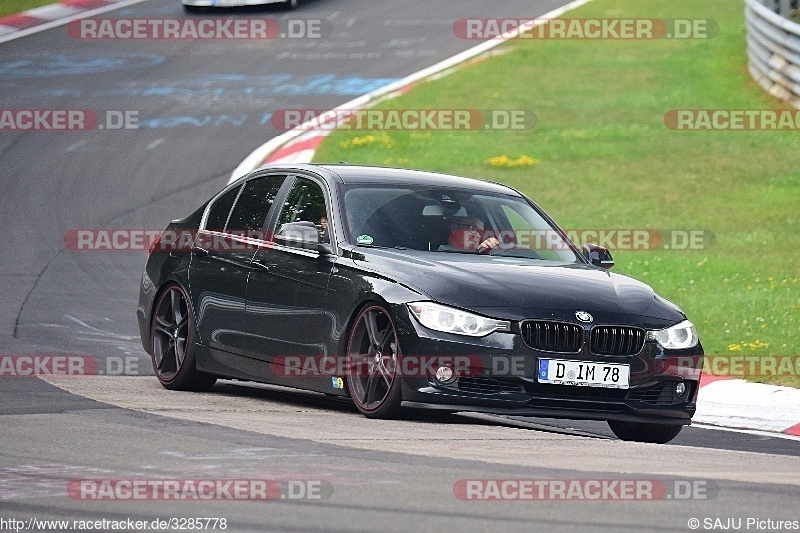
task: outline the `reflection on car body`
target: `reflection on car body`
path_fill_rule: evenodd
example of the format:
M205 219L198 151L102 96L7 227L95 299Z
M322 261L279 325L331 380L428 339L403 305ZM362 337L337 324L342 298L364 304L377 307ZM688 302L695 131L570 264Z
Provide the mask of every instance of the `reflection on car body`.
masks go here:
M266 166L230 184L186 218L173 221L164 233L191 232L198 237L192 249L172 250L154 245L142 279L138 316L143 347L152 355L155 373L165 388L207 390L217 378L251 380L349 397L367 417L389 418L408 408L606 420L620 439L669 442L694 415L702 351L695 329L679 308L636 280L608 272L614 261L606 249L588 244L581 251L540 208L519 192L496 183L420 171L341 165ZM492 247L453 246L454 228L479 233L470 239L495 239ZM215 248L218 238L200 239L202 235L221 236L242 246ZM692 360L690 371L675 362L676 357Z

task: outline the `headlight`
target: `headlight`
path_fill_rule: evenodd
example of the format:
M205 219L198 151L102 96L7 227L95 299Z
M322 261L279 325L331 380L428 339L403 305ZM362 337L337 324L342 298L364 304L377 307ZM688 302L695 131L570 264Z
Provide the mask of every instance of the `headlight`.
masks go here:
M693 324L690 321L686 320L678 324L665 329L647 332L647 340L656 340L664 349L685 349L695 347L699 342L696 330Z
M410 311L422 325L430 329L443 332L478 337L484 336L495 331L510 331L510 322L485 317L455 309L450 307L430 302L417 302L407 304Z

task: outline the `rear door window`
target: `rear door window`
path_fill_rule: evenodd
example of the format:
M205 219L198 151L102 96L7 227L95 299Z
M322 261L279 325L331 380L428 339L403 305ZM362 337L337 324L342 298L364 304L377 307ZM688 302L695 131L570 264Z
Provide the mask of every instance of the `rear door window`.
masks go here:
M265 228L268 215L275 199L286 177L285 175L270 175L251 179L246 183L234 207L226 226L226 233L245 234L253 236L252 232L257 232ZM260 238L267 240L265 236Z
M206 230L220 232L224 231L225 226L227 222L232 208L241 188L241 186L232 189L216 199L211 205L205 227Z

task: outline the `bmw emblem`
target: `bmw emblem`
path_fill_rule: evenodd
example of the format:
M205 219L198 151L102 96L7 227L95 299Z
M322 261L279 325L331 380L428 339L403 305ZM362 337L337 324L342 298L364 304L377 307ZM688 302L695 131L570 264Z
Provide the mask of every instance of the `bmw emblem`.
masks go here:
M592 315L587 312L583 311L578 311L574 314L579 321L587 323L593 321L593 319Z

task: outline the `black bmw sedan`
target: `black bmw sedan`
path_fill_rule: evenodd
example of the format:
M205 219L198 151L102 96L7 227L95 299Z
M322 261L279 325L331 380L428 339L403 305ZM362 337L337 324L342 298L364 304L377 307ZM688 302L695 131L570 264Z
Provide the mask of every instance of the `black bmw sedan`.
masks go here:
M561 418L606 420L620 439L665 443L675 437L694 415L703 353L695 328L679 308L639 281L608 271L614 265L609 250L589 244L579 249L545 212L521 193L497 183L421 171L344 165L267 166L236 180L187 217L173 221L152 246L142 281L137 315L143 347L151 355L156 377L170 390L207 390L220 378L256 381L347 397L369 418L391 418L405 409L419 408Z

